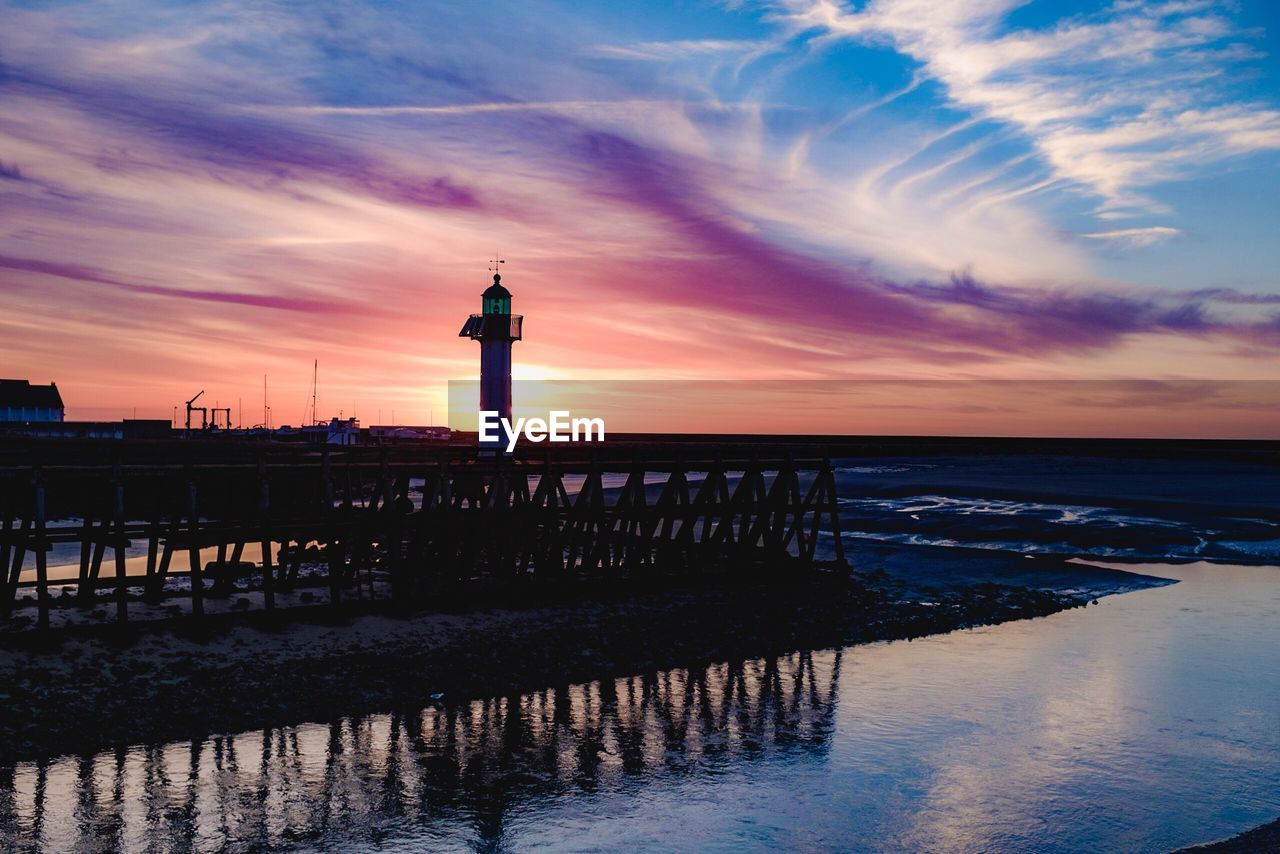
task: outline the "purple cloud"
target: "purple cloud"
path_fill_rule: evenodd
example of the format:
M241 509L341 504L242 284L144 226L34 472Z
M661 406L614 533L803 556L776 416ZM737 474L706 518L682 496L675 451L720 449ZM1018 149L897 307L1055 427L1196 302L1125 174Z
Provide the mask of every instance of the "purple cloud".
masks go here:
M82 113L124 129L166 150L174 160L155 164L131 151L122 155L104 153L95 160L100 169L119 172L154 169L191 172L190 164L199 164L225 181L236 175L251 176L254 189L293 192L292 183L317 182L394 203L435 208L478 209L483 205L473 192L447 175L417 175L344 144L334 137L311 133L269 115L234 112L213 100L181 99L114 86L60 79L10 68L0 85L15 93L68 104Z
M128 293L265 308L339 318L349 314L386 315L368 307L394 291L419 293L395 265L417 247L362 233L360 247L343 248L343 228L294 226L291 214L321 206L324 187L428 213L409 228L477 213L535 245L545 237L564 242L552 219L579 204L601 214L589 226L645 260L620 268L587 246L545 260L548 278L569 269L590 286L589 300L600 290L700 331L680 347L712 349L720 332L727 348L807 368L856 369L855 357L863 353L944 365L1099 352L1140 335L1225 339L1264 351L1280 346L1280 318L1244 320L1228 318L1226 306L1280 304L1280 298L1219 289L1164 294L996 286L966 274L943 281L902 282L832 251L816 249L732 207L733 167L618 127L586 110L554 112L485 83L489 69L422 60L379 43L377 56L365 56L331 33L307 45L325 57L298 70L295 57L240 70L209 62L223 76L99 74L73 62L6 68L0 89L73 116L113 142L70 138L65 156L107 174L100 186L72 172L67 185L84 194L53 205L50 187L3 163L0 177L45 189L18 202L66 231L27 244L14 240L0 267L108 286ZM215 206L206 218L189 206L149 203L117 190L133 176L189 179L217 206L227 184L239 191L224 218ZM324 112L359 99L378 105L439 100L441 92L475 95L504 109L466 115L342 116ZM233 218L257 193L273 202L261 221L269 234L307 249L265 250ZM166 264L178 280L194 264L204 264L243 290L189 290L156 284ZM284 283L320 280L334 292L362 294L364 301L319 299ZM567 324L543 333L563 351L590 349ZM655 227L640 239L609 223L612 213L622 222L641 220ZM510 181L499 199L486 197L490 165ZM263 68L281 70L281 87L252 85ZM87 248L76 241L83 233L103 241ZM102 266L79 266L62 260L72 255ZM291 99L314 95L315 111ZM367 76L343 77L348 62ZM148 274L133 273L136 250ZM42 181L64 178L29 167ZM529 188L553 187L549 199ZM26 143L44 144L33 129Z
M75 281L104 285L132 293L140 294L316 314L349 315L378 315L383 313L361 303L332 301L281 294L260 294L199 290L191 290L127 282L101 270L79 265L0 255L0 268L52 276Z
M1159 297L1002 287L981 284L968 274L953 275L947 283L898 284L865 268L803 255L743 229L697 189L707 181L697 170L712 167L677 160L615 135L587 132L573 150L580 162L591 166L588 181L592 192L621 204L649 211L707 254L705 262L658 262L657 288L665 299L761 318L813 335L891 338L926 351L952 345L946 355L982 359L985 352L1030 355L1092 351L1114 346L1127 336L1144 334L1215 335L1271 346L1280 345L1275 318L1267 322L1237 322L1216 318L1205 308L1206 301L1253 302L1248 296L1216 291ZM951 308L977 309L959 315ZM1272 303L1273 297L1262 297L1255 302Z

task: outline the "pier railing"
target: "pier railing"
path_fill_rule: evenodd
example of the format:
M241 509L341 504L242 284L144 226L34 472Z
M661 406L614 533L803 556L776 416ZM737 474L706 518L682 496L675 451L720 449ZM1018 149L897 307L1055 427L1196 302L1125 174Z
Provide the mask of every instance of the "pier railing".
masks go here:
M201 618L210 612L265 611L379 600L415 606L461 591L601 581L622 583L698 576L801 572L811 569L820 535L830 534L836 560L842 561L834 474L828 459L758 448L711 454L677 449L477 458L473 448L341 449L239 452L218 460L158 451L101 465L88 456L0 465L0 619L10 630L142 619Z

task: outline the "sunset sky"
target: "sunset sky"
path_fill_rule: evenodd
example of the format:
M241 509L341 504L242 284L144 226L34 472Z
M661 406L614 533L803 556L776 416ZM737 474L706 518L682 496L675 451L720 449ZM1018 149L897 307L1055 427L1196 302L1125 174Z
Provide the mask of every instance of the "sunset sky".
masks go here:
M301 422L318 358L320 415L357 414L364 423L444 421L446 382L476 375L479 347L456 334L488 281L488 260L499 252L527 338L516 346L517 378L632 379L1039 379L1280 380L1280 9L1274 2L930 0L731 2L303 3L103 1L0 4L0 376L57 382L73 418L166 417L196 390L261 422L263 374L268 375L275 424Z

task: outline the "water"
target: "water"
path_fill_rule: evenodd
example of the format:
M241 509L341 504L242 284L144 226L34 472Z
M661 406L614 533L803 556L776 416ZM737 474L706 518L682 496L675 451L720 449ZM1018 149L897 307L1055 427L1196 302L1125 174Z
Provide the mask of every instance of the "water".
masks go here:
M1280 481L1273 466L1235 461L1184 459L1125 459L1031 455L1015 457L935 457L927 462L891 459L876 463L838 466L841 514L845 535L883 542L913 545L959 546L1035 554L1154 560L1169 558L1245 563L1280 563Z
M943 636L650 673L481 701L126 749L0 769L0 838L17 850L505 849L554 848L976 850L1164 850L1228 836L1280 815L1280 567L1193 564L1146 569L1181 583L1105 598L1097 607ZM850 540L980 547L1011 553L1159 558L1188 557L1275 564L1280 556L1280 481L1269 467L1239 462L977 457L855 461L838 466L842 520Z
M1196 564L1148 568L1182 583L1103 599L1099 606L949 635L660 672L400 715L376 715L20 765L0 775L0 834L17 849L231 850L313 848L398 850L555 847L574 850L644 846L670 849L837 848L959 850L1162 850L1232 834L1280 816L1280 569L1276 568Z

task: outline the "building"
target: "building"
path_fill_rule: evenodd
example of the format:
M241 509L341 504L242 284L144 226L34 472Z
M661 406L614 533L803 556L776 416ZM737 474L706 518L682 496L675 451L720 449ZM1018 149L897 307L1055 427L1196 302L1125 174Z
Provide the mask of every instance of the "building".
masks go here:
M173 432L171 422L167 419L126 419L114 422L79 421L37 422L0 424L0 434L7 436L19 436L27 438L52 439L134 440L141 439L163 440L170 438Z
M44 423L64 421L65 411L64 405L56 384L42 385L32 385L28 380L0 379L0 423Z
M471 314L460 332L459 337L468 337L481 343L480 411L496 412L500 418L510 420L512 412L512 344L522 339L523 315L512 315L512 295L501 283L501 276L495 273L492 285L482 293L482 314ZM507 446L507 439L501 437L481 449L490 451Z

